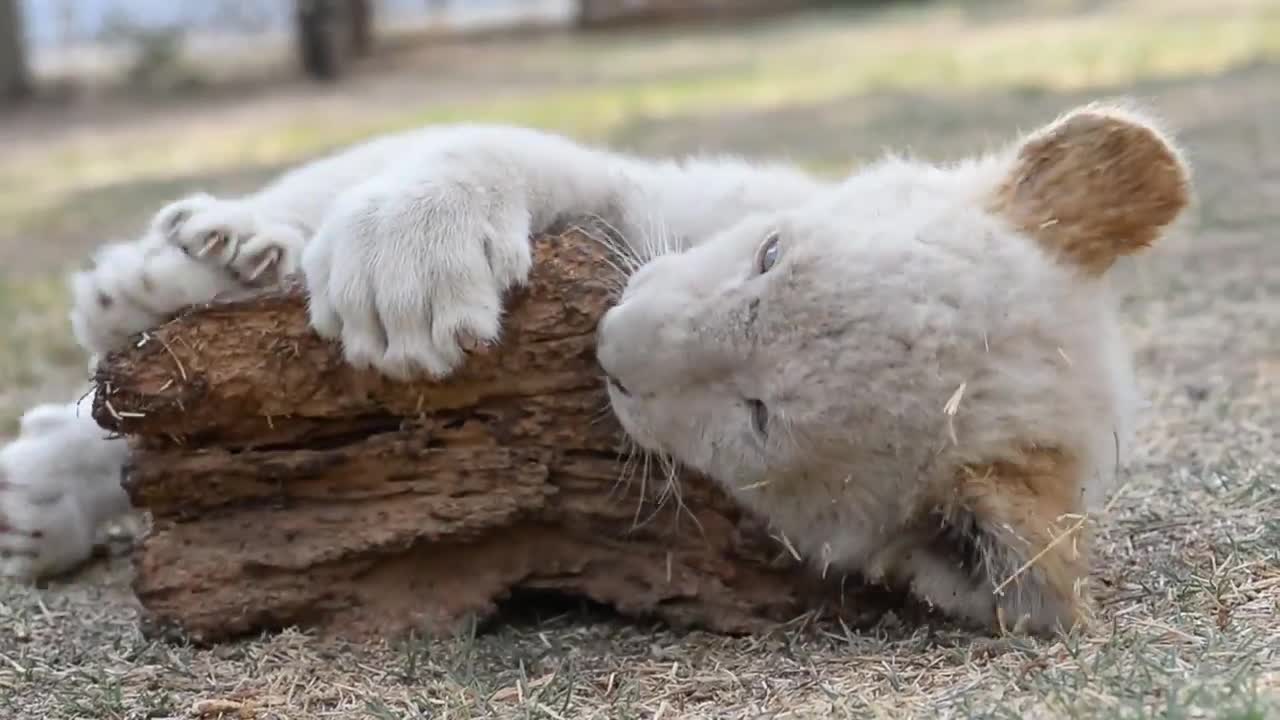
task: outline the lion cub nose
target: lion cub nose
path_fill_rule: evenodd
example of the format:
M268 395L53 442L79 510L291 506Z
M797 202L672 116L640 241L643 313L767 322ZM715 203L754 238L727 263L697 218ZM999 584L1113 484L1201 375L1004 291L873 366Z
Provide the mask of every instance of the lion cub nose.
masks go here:
M618 333L617 322L617 308L611 308L601 319L598 325L596 351L597 361L609 382L624 396L630 396L631 392L622 379L626 372L628 365L626 357L628 343Z

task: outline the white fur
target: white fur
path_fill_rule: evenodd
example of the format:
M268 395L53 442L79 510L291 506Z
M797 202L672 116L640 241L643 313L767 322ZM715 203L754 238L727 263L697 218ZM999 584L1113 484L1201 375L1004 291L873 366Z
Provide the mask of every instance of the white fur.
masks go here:
M809 562L897 581L904 566L917 593L942 609L983 622L995 613L990 584L958 598L956 588L969 585L954 570L904 538L927 491L947 484L962 466L1015 456L1030 443L1066 449L1084 460L1086 502L1094 507L1112 486L1135 412L1134 383L1106 289L1060 263L984 209L983 198L1002 176L1002 159L944 169L892 159L871 167L801 205L745 219L688 252L655 259L634 275L619 304L602 320L598 341L599 362L617 382L609 387L613 408L629 434L653 451L670 455L720 481L741 502L769 518ZM780 237L777 267L764 275L755 268L761 244L774 232ZM748 400L764 401L772 428L765 439L756 431ZM943 409L958 396L954 416Z
M528 279L531 235L575 216L595 216L626 241L627 264L642 265L600 327L598 350L602 365L629 393L611 384L612 405L626 430L645 447L701 469L772 521L813 562L879 574L902 562L900 531L922 487L963 465L1002 457L1030 439L1066 445L1086 461L1088 499L1095 503L1110 485L1133 412L1132 378L1104 289L1082 281L983 208L982 197L1003 177L1007 156L946 168L889 160L833 186L783 169L728 159L649 161L588 148L532 130L464 125L391 136L299 168L257 193L229 201L194 194L160 211L146 239L99 254L96 269L75 279L76 335L91 353L107 352L176 309L243 284L265 284L300 268L311 294L310 320L321 335L341 340L348 361L399 377L448 374L462 362L466 344L498 339L504 291ZM119 504L120 496L99 492L101 476L117 476L125 453L90 436L34 427L5 452L0 504L11 526L45 529L40 557L84 558L86 529ZM914 590L947 609L980 617L991 602L990 587L963 598L943 597L954 585L933 557L914 565ZM42 487L59 488L70 509L54 519L15 499L14 476L27 497ZM782 238L778 270L764 276L754 270L760 243L774 231ZM52 462L83 445L98 447L81 479ZM756 433L748 400L763 400L771 413L767 439ZM67 562L9 565L10 575L39 573ZM963 385L954 416L943 409Z
M458 366L463 342L497 339L503 290L526 280L530 267L529 235L569 215L594 215L638 241L645 256L699 242L746 211L794 204L818 185L790 169L759 168L733 159L648 162L580 147L562 138L517 128L466 126L427 129L383 137L297 167L255 193L232 199L195 193L161 208L140 240L106 245L93 255L93 268L71 276L73 333L94 362L181 309L245 287L269 285L302 268L313 294L312 317L318 332L342 339L347 359L400 377L424 371L442 376ZM90 418L91 395L81 403L32 409L20 435L0 456L0 573L23 579L71 568L90 554L97 527L128 507L118 482L128 452L125 440L108 437ZM55 504L31 500L57 496Z
M558 137L516 128L459 127L418 135L414 144L395 164L340 196L303 254L302 265L311 294L311 322L322 335L341 339L348 361L402 378L424 372L440 377L454 370L462 360L464 342L494 342L499 336L502 294L525 281L531 268L530 236L569 216L597 216L634 242L684 247L702 240L744 212L793 203L813 189L814 183L790 171L769 171L730 161L651 163L582 147Z
M63 405L43 405L30 409L22 418L19 438L0 449L0 576L24 578L56 574L76 567L90 556L97 531L102 524L126 511L129 505L119 483L128 448L124 441L107 439L107 433L92 420L88 401Z

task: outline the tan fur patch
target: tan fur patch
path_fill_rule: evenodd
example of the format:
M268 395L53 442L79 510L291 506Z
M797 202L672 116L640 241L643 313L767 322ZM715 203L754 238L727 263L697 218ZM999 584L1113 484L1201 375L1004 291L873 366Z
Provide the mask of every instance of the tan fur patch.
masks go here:
M1084 590L1089 567L1087 528L1080 524L1083 490L1076 462L1056 451L1037 448L1014 460L996 462L982 467L964 468L958 481L959 500L974 516L981 530L996 542L998 557L987 559L993 581L1009 599L997 603L1001 608L1032 614L1028 619L1035 628L1047 629L1059 623L1068 628L1082 619L1087 600ZM1010 617L1008 623L1016 623L1018 617Z
M1173 221L1189 201L1189 172L1175 150L1154 127L1120 112L1089 108L1075 113L1029 137L1020 148L1010 175L998 188L993 199L993 211L1008 218L1020 230L1036 238L1046 250L1094 275L1102 275L1119 256L1136 252L1153 243L1161 229Z

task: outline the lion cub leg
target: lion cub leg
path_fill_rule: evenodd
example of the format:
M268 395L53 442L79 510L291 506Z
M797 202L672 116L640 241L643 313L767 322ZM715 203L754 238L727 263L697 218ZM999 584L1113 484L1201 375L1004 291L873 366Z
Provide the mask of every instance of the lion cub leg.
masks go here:
M964 469L957 483L958 508L967 515L982 579L992 599L995 625L1003 630L1024 629L1040 634L1070 629L1085 619L1089 565L1087 530L1082 513L1083 486L1078 464L1055 450L1038 449L1025 453L1022 457Z
M1052 451L1035 450L1016 459L963 469L955 483L924 517L880 556L882 574L910 584L913 593L944 613L988 629L1045 634L1072 628L1085 619L1087 607L1088 539L1079 509L1080 484L1075 463Z

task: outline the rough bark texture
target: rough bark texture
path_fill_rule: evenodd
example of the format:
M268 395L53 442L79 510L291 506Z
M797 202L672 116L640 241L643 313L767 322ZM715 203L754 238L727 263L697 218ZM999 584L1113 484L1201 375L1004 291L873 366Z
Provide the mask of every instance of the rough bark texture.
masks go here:
M813 610L837 609L854 623L883 601L875 590L820 581L797 566L785 547L704 479L686 475L679 480L680 510L674 497L659 501L665 480L637 469L630 482L620 482L619 429L609 414L594 357L594 328L610 297L598 244L571 234L538 238L533 283L509 299L502 344L474 353L460 372L446 382L397 383L344 365L337 347L308 330L303 296L295 290L191 309L105 361L98 371L97 422L130 436L136 449L125 484L135 504L153 514L152 529L137 551L135 588L153 631L172 631L202 643L294 624L352 638L417 630L446 631L470 617L489 615L515 589L547 590L589 598L622 612L728 632L753 631Z

